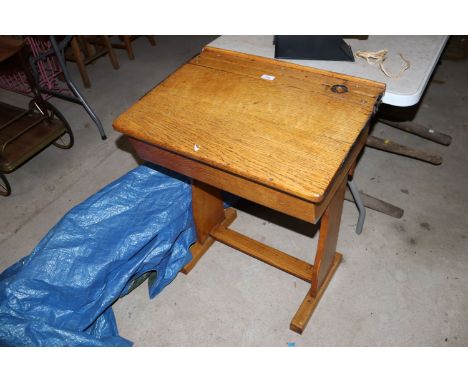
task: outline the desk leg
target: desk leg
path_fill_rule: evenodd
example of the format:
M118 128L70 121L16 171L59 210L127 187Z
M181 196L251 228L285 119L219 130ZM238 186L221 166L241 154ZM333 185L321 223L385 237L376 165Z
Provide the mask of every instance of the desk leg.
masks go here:
M342 254L336 253L336 248L346 187L347 176L339 188L336 192L321 219L320 232L312 277L311 287L290 324L290 329L300 334L303 332L313 312L330 281L342 258Z
M206 251L213 244L214 240L209 234L215 227L221 224L226 227L236 218L236 212L232 209L227 210L225 215L221 190L201 182L194 180L192 182L192 207L197 236L197 242L191 247L192 261L185 266L181 271L185 274L189 273Z

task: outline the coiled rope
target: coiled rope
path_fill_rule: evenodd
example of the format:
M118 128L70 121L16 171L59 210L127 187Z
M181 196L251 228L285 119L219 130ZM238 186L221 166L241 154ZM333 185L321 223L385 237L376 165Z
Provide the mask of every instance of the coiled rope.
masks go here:
M378 64L381 70L387 77L396 79L402 76L404 72L410 68L411 64L409 60L407 60L400 52L399 55L405 64L397 75L391 75L384 66L384 62L387 58L388 49L384 49L375 52L367 51L356 51L355 56L362 58L366 60L368 64L373 65Z

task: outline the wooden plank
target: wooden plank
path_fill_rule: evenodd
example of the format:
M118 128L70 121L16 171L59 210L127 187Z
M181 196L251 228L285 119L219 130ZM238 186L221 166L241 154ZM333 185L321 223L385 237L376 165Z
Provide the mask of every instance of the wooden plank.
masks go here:
M290 324L290 329L300 334L302 334L310 319L321 298L340 263L342 259L342 255L336 252L333 262L332 266L327 275L321 287L315 297L308 291L304 299L295 315L292 320Z
M193 178L252 201L308 222L314 223L321 217L315 213L316 206L312 203L270 188L232 174L218 170L210 166L194 160L173 153L163 149L135 139L129 138L139 157L143 159L180 173L189 177Z
M414 134L437 143L447 146L451 144L452 137L448 135L428 127L424 125L419 124L413 121L396 121L379 118L378 121L390 126L400 129L409 133Z
M375 101L383 91L383 86L376 83L372 86L357 79L346 79L349 92L340 94L331 93L329 83L334 74L309 74L314 80L298 81L305 73L303 69L283 65L274 60L270 63L253 58L248 67L243 59L227 54L231 71L223 70L226 58L221 56L218 67L186 64L149 93L114 122L114 128L127 135L263 185L315 203L322 201L329 185L342 166L351 148L372 114ZM252 75L252 70L266 71L265 65L282 72L271 81ZM204 60L205 55L212 54L208 51L201 54L199 59ZM209 56L210 64L217 58Z
M436 165L440 165L443 160L442 156L435 154L433 154L407 146L399 144L388 139L384 139L371 135L369 135L367 139L366 145L373 148L392 153L405 156L427 162Z
M217 240L248 255L286 272L303 280L311 283L313 269L313 265L296 258L276 249L259 242L228 228L220 226L211 231L211 235Z
M398 219L402 217L405 211L399 207L387 202L367 194L361 191L359 191L363 203L365 207L388 215L394 217ZM347 188L345 195L345 200L355 203L354 198L351 193Z

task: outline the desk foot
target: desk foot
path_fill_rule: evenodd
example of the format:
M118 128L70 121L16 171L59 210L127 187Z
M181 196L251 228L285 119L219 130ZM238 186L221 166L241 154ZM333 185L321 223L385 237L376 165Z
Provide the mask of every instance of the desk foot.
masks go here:
M306 296L300 306L298 310L292 320L290 324L290 329L296 333L301 334L307 325L316 307L328 285L342 259L342 254L336 253L331 267L323 283L315 297L312 296L311 291L308 291Z
M210 247L215 241L213 237L210 236L209 235L203 243L197 242L191 246L190 250L192 255L192 260L182 268L181 273L188 274L193 268L204 254ZM225 210L225 219L219 225L226 228L235 220L237 216L237 211L233 208L229 208Z

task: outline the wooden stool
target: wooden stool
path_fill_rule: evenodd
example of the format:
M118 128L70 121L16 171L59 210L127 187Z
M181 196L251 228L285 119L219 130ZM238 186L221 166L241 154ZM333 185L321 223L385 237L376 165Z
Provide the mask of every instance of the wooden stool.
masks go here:
M346 183L367 138L369 121L386 86L380 83L301 66L285 62L208 47L200 54L175 72L114 121L114 128L126 135L141 158L178 172L192 178L192 205L198 240L191 248L193 259L183 270L187 274L196 264L214 241L218 241L310 283L310 288L290 324L292 330L302 333L340 262L342 257L336 250ZM320 221L320 234L314 263L303 261L228 228L236 215L233 209L223 210L222 190L226 191L297 218L315 224Z
M135 39L139 37L140 36L118 36L121 41L121 43L114 43L113 42L112 47L118 49L125 49L127 52L129 59L132 60L135 58L133 50L132 43ZM156 42L154 36L145 36L149 41L152 46L156 45Z
M101 56L108 55L114 69L119 69L119 65L116 56L109 38L109 36L74 36L71 42L71 52L67 52L66 59L77 63L78 67L84 86L87 88L91 87L91 83L86 69L86 65L92 62Z

